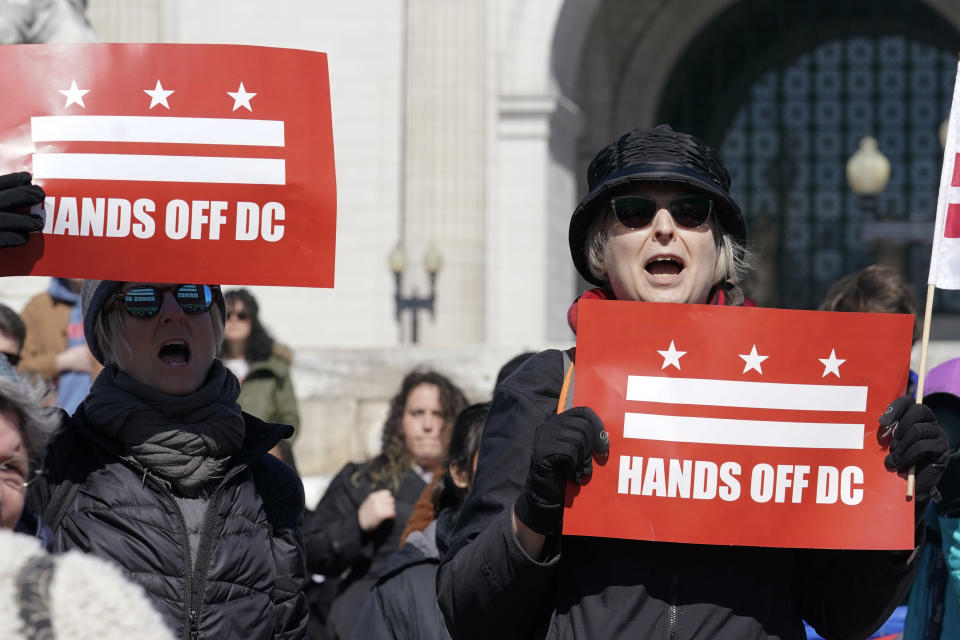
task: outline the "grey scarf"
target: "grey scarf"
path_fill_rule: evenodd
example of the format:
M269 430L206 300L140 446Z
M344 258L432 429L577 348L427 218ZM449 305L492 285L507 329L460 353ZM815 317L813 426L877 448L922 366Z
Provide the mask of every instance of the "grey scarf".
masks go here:
M223 477L232 456L240 450L245 434L245 426L237 399L240 390L239 381L216 359L205 382L199 389L188 395L171 395L137 381L114 367L104 369L94 382L83 404L83 408L91 428L122 444L125 454L133 458L149 471L169 483L185 496L194 497L209 482Z

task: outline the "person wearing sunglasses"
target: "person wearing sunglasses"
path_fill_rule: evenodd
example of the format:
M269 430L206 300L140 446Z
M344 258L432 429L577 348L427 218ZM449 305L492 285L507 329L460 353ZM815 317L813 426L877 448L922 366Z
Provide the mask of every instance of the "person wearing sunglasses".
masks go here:
M590 475L592 460L617 459L601 421L590 407L557 407L562 388L574 393L565 380L576 354L551 349L533 356L497 388L484 431L474 486L458 519L453 541L438 570L437 598L452 637L458 640L541 638L728 638L733 639L804 638L803 618L827 638L865 638L885 620L907 591L916 565L911 552L851 552L735 547L561 536L566 488ZM588 192L573 212L569 227L569 245L574 265L583 278L597 287L580 298L689 304L741 305L744 297L739 287L750 263L744 218L730 191L730 177L716 152L697 138L664 126L630 131L600 150L588 167ZM904 472L917 463L917 501L927 503L947 453L942 431L930 413L897 403L890 415L899 418L898 442L891 444L891 470ZM577 331L577 302L567 314L572 330ZM643 327L636 327L637 336L623 336L623 340L642 339Z
M298 407L291 376L291 370L293 355L290 349L276 342L260 321L258 302L247 289L237 289L225 292L227 314L225 328L225 335L220 356L224 363L237 377L241 383L239 402L243 410L266 421L289 425L295 428L293 439L280 441L272 453L296 469L291 445L300 424Z
M30 486L29 501L53 529L57 551L79 550L110 560L140 584L177 638L306 638L306 566L300 527L304 502L302 484L290 468L266 452L293 432L291 426L268 423L242 412L237 402L241 385L216 357L224 332L225 303L218 285L86 280L81 287L85 336L91 352L105 367L72 417L63 414L64 424L47 449L45 475Z

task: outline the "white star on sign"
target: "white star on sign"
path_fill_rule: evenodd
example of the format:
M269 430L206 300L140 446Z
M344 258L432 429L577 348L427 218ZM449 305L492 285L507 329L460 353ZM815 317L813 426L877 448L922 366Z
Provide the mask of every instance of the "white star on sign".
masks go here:
M66 90L61 90L57 91L66 96L65 108L73 104L77 104L83 108L86 108L82 97L91 90L82 90L78 88L75 80L72 80L70 89Z
M822 377L826 377L830 373L834 373L839 379L839 366L845 362L845 359L838 359L835 353L835 349L832 349L829 358L822 358L818 359L825 367Z
M159 80L158 79L155 88L151 90L149 89L143 91L151 97L150 109L159 104L169 109L169 105L167 99L175 90L164 90Z
M753 346L750 354L738 354L746 362L742 373L745 373L752 369L757 371L758 373L762 374L761 363L769 357L765 355L758 355L755 344Z
M252 93L246 91L242 82L240 82L239 89L235 92L227 92L228 95L234 99L233 112L242 106L252 112L250 101L258 93Z
M676 351L674 343L672 339L668 350L658 352L664 359L664 361L661 369L665 369L669 366L674 366L679 370L681 369L679 361L680 358L687 353L683 351Z

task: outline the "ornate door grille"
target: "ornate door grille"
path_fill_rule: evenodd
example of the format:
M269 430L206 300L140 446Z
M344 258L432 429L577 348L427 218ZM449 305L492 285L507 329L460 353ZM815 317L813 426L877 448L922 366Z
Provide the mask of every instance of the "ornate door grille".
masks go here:
M745 2L706 29L705 37L677 67L661 108L660 120L699 134L720 150L733 178L733 193L746 214L750 237L758 251L758 269L751 293L763 304L797 308L816 308L830 285L838 278L878 260L897 264L920 293L925 287L942 154L937 131L948 113L957 67L956 51L947 42L960 43L960 37L939 18L913 8L910 24L897 25L897 15L859 21L848 15L835 25L823 14L810 13L820 22L815 36L797 22L804 16L761 17L746 10L761 3ZM845 164L865 135L873 135L893 167L888 187L872 204L852 194L845 175ZM938 294L938 311L960 311L960 295ZM698 92L711 77L715 103ZM874 2L872 16L883 15L885 2ZM754 30L746 42L740 39L745 29ZM685 66L699 63L702 67L692 72Z

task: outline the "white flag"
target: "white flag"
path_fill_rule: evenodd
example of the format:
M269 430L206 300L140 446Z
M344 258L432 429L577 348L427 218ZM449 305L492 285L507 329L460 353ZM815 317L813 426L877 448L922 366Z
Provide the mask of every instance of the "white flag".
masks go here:
M928 284L945 289L960 289L960 64L958 64L958 75L954 90L945 145L929 274Z

